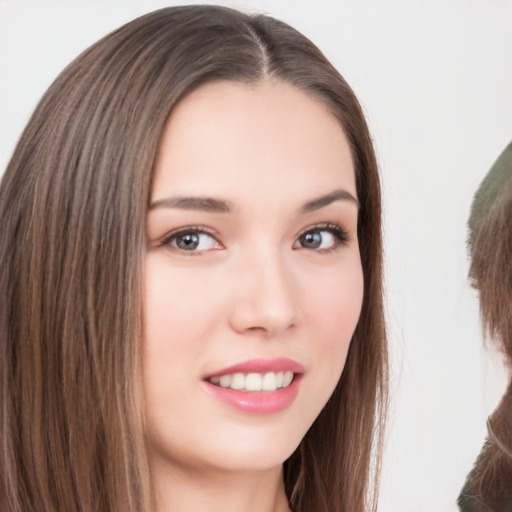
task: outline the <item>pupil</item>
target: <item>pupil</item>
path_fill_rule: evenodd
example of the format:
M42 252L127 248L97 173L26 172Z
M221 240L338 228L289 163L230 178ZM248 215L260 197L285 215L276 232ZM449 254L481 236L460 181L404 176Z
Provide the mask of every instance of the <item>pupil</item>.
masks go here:
M192 233L191 234L187 234L180 236L177 240L177 245L180 249L189 250L193 250L197 248L199 244L199 235Z
M310 233L306 233L303 237L303 246L307 247L308 248L317 248L321 245L322 239L322 235L318 232L308 232Z

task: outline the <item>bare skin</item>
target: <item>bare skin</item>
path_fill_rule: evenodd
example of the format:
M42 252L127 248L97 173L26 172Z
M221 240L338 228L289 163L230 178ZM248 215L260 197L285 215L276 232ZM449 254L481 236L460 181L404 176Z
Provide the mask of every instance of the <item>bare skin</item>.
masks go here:
M156 482L158 501L158 512L190 512L193 508L194 512L210 512L219 510L225 512L291 512L285 492L280 467L273 471L260 474L219 475L215 472L211 474L203 472L198 473L195 478L191 478L188 471L181 475L177 472L168 475Z

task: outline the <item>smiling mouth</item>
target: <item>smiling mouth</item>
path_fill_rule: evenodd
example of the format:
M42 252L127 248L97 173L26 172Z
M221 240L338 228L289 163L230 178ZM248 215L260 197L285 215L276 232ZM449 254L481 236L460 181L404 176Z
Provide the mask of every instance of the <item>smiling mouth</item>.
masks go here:
M239 373L227 374L211 377L206 381L218 387L230 389L243 392L260 392L262 391L271 392L288 387L294 379L294 373L290 371L276 371L278 372L254 373Z

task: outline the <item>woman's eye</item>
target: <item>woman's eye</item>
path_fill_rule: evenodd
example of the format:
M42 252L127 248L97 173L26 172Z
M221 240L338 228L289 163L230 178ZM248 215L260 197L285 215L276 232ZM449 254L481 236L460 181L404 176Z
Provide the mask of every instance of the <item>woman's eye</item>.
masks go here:
M218 249L222 247L216 239L211 235L205 232L197 231L184 231L170 235L164 240L162 245L169 246L178 250L190 252L198 252L207 251L213 249Z
M340 228L336 227L333 227L328 229L318 228L309 230L300 235L293 248L301 248L315 250L328 250L337 248L341 244L348 242L348 236L346 232Z

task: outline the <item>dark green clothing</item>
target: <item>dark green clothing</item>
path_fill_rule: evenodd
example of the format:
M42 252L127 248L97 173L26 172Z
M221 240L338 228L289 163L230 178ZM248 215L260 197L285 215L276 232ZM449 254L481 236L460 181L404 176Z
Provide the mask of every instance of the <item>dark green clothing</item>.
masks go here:
M469 475L458 499L458 504L461 512L512 512L512 384L511 382L500 404L489 419L489 435Z
M512 512L512 461L507 456L501 457L496 461L493 469L488 468L487 474L482 475L481 467L484 462L484 454L489 454L493 451L497 451L497 447L491 447L489 441L487 441L475 464L475 467L468 477L467 481L458 498L458 505L461 512Z

